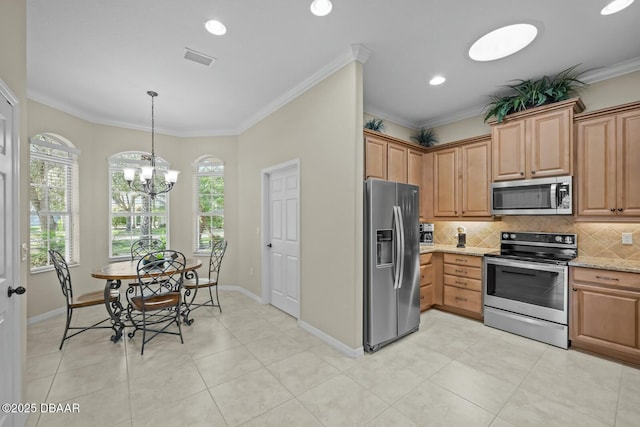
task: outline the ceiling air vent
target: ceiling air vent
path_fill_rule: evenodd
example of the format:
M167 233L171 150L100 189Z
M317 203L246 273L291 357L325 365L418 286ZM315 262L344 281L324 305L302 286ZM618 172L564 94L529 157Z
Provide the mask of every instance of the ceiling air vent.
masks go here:
M189 48L185 48L185 53L184 58L191 61L207 66L210 66L215 60L215 58L196 51Z

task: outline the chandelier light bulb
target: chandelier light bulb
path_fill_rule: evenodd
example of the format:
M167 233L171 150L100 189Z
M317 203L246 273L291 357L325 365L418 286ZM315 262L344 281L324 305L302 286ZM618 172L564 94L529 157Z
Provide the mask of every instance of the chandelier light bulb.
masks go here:
M320 16L320 17L328 15L332 9L332 4L330 0L315 0L311 3L310 8L311 12L316 16Z
M153 176L154 167L152 166L141 166L141 171L142 169L141 175L141 179L147 181L151 180Z
M135 175L136 169L132 168L123 168L124 179L129 182L133 181L135 179Z
M168 170L165 174L165 181L173 184L177 182L179 171L175 170Z

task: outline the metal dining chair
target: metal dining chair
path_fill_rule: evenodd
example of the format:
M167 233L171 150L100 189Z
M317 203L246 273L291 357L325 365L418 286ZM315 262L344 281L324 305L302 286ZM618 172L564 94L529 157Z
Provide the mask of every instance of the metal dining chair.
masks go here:
M78 296L74 296L70 272L66 261L62 254L54 250L49 250L48 252L55 268L62 292L65 298L66 306L66 321L65 328L59 348L61 351L64 341L89 329L111 329L111 325L107 326L98 326L110 320L110 316L90 326L70 326L74 310L75 309L105 304L105 291L103 290L87 293ZM109 303L118 301L120 297L118 290L111 290L108 297ZM71 335L67 335L69 330L80 330Z
M222 262L227 246L227 241L223 240L219 240L213 243L209 259L209 266L208 277L202 279L198 278L191 280L185 281L185 297L190 297L190 299L186 304L185 323L190 325L194 319L188 319L190 312L200 307L206 306L211 307L217 307L221 313L221 307L219 299L218 289L219 275ZM209 295L209 299L202 303L195 303L195 299L199 290L207 287ZM212 288L215 288L215 302L213 295Z
M162 240L149 236L144 236L139 239L133 242L130 249L131 255L131 259L133 260L141 258L150 252L161 250L165 249L165 244Z
M126 293L128 302L127 317L132 323L134 330L128 333L129 338L133 338L138 330L142 330L143 336L141 350L143 356L145 344L161 333L179 335L182 344L184 343L180 322L182 299L181 291L183 286L186 260L183 254L174 250L162 250L149 253L138 261L137 270L139 292L133 287L129 288ZM172 325L177 325L177 332L167 329ZM151 337L147 337L148 332L152 333Z

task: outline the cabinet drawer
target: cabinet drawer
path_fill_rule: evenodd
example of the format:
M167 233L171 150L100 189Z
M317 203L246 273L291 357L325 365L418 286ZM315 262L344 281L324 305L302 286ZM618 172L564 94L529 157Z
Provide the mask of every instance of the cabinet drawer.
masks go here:
M431 284L433 281L433 267L432 263L427 265L421 265L420 268L420 285L423 286Z
M444 263L449 264L453 264L467 266L476 267L480 268L482 265L482 257L476 256L464 255L444 253Z
M573 281L580 282L586 282L590 283L620 287L625 287L640 290L640 274L634 273L606 270L585 268L575 267L571 267L571 276Z
M477 291L482 291L482 281L478 279L474 279L463 277L456 276L445 274L444 277L444 284L450 286Z
M462 266L460 265L444 264L444 275L450 275L482 280L482 272L481 268Z
M422 311L432 306L433 304L433 285L424 286L420 287L420 310Z
M482 310L481 292L468 290L450 286L444 286L444 305L447 306L455 307L480 314Z
M430 263L432 259L432 253L426 253L420 255L420 263L421 265Z

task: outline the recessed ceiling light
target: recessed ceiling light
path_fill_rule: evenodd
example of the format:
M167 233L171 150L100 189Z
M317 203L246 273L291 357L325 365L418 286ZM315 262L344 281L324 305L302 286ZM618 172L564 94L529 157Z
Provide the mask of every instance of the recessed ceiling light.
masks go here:
M534 25L528 24L515 24L496 29L483 36L474 43L469 50L469 57L474 60L479 61L490 61L499 59L513 54L521 50L531 43L535 38L537 34L537 29Z
M326 16L331 12L332 8L332 4L330 0L315 0L310 4L310 9L313 14L317 16Z
M604 7L601 11L601 15L610 15L618 12L626 8L634 2L634 0L613 0Z
M446 80L446 78L440 75L435 75L429 82L430 84L436 86L434 85L439 85L445 82Z
M227 30L224 24L223 25L220 21L214 20L209 20L205 22L205 28L211 33L215 35L221 36L225 34Z

